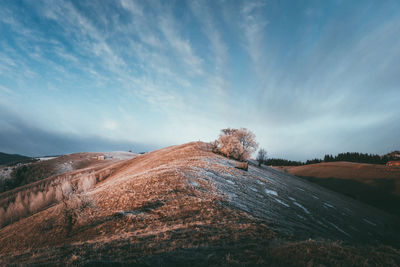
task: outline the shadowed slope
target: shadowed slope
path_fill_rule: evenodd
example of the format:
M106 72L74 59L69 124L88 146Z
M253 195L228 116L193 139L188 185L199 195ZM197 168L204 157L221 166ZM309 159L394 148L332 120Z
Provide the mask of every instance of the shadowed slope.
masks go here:
M400 217L400 169L383 165L355 163L347 162L331 162L329 163L323 163L292 167L288 166L280 167L276 168L305 179L309 181L343 194L396 215Z

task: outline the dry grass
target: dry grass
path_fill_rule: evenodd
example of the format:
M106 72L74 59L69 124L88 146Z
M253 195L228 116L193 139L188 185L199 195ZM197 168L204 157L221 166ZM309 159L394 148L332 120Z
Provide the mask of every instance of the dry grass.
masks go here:
M113 264L170 265L221 265L225 266L262 265L270 264L279 265L306 265L311 261L308 256L303 255L308 248L318 261L314 263L347 263L336 258L358 252L359 258L352 260L348 255L348 262L357 264L368 259L368 256L362 257L362 253L377 251L372 262L380 263L382 252L389 256L383 263L397 262L399 251L391 249L345 247L335 250L335 243L324 243L312 242L298 243L276 242L280 237L268 228L268 222L256 219L243 212L229 208L222 196L217 193L212 185L201 177L202 173L193 174L193 167L235 173L244 171L209 163L206 159L219 157L212 153L207 145L202 143L189 143L152 152L127 161L113 172L103 173L104 177L95 174L97 184L93 188L92 179L80 180L80 188L87 187L87 196L97 204L82 209L79 217L69 230L69 234L65 236L64 204L55 205L0 229L0 265L17 263L22 264L94 266L104 264ZM186 174L190 171L195 184L189 183ZM35 199L43 197L36 194Z
M280 168L291 174L299 176L322 178L332 178L349 179L354 180L371 185L376 185L379 179L393 180L395 185L393 188L393 193L400 195L400 168L392 168L384 165L370 164L346 162L331 162L329 163L322 163L299 166L292 166L294 167L287 166Z
M86 169L74 171L59 175L52 176L24 186L0 194L0 222L0 227L2 227L26 217L57 203L61 200L61 191L58 185L62 184L66 181L77 185L82 190L87 190L95 186L95 184L107 178L126 164L125 162L102 161L98 164Z
M365 203L373 206L400 217L400 168L393 168L383 165L370 164L346 162L331 162L329 163L323 163L292 167L286 166L277 167L275 168L305 179L309 181L332 190L351 197Z

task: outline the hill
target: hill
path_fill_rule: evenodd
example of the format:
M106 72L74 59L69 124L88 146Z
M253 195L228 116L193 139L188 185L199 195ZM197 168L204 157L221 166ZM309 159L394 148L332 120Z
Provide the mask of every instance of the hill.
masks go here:
M5 169L7 169L7 176L3 175L0 168L0 178L2 175L4 179L0 179L0 193L47 178L54 175L57 175L76 170L104 166L117 161L129 159L135 157L137 154L129 152L123 152L119 151L115 152L92 153L94 152L77 153L53 157L38 158L35 162L11 168L7 167L2 169L5 174Z
M47 178L0 195L0 218L4 218L0 232L0 265L35 265L120 266L130 264L146 266L161 265L232 265L311 266L321 264L363 266L367 264L393 266L400 264L398 220L391 215L292 176L266 167L249 166L249 172L234 168L234 161L212 153L209 144L194 142L182 145L169 147L103 166L90 167Z
M0 165L11 165L19 163L25 163L35 161L35 159L31 157L24 156L16 154L9 154L1 152L0 153Z
M331 162L327 163L321 163L294 167L290 166L275 167L278 169L296 176L301 177L309 181L359 200L368 204L379 208L400 216L400 169L386 166L385 165L369 164L346 162Z

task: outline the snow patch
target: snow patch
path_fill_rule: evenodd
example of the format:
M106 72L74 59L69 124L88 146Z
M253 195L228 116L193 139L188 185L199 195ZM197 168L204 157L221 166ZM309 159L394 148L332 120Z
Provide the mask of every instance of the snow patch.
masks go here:
M188 180L187 183L192 186L197 187L199 186L198 183L194 182L196 181Z
M274 200L283 205L287 207L291 207L289 205L282 201L276 198L274 198Z
M230 199L235 198L237 198L237 195L235 193L229 192L226 194L228 195Z
M324 201L323 205L328 207L331 208L336 209L334 206L329 203L325 202Z
M336 225L330 222L328 223L335 228L335 229L344 234L348 236L349 237L351 237L351 235L350 235Z
M105 157L106 158L110 158L120 160L124 160L134 158L138 156L138 154L130 152L122 151L113 151L111 152L107 152L103 153Z
M304 210L305 213L310 214L310 212L303 206L297 202L295 201L293 201L293 204Z
M241 203L235 203L236 206L243 210L247 211L248 213L249 210L247 206Z
M249 187L249 189L255 192L259 192L258 191L257 189L253 187Z
M235 185L235 182L234 182L230 180L226 180L226 182L228 182L230 184Z
M364 221L369 224L373 226L377 226L378 225L372 222L367 219L363 218L363 222Z
M276 196L278 196L278 193L277 192L273 190L265 189L265 193Z
M40 158L35 158L41 161L45 161L57 158L58 157L38 157Z

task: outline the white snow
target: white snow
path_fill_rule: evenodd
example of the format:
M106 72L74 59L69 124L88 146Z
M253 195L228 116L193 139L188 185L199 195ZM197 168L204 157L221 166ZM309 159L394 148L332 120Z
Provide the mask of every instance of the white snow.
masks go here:
M103 153L105 157L112 157L113 159L122 160L130 159L136 157L138 154L130 152L122 151L114 151L110 152L107 152Z
M274 198L274 200L283 205L287 207L291 207L289 205L282 201L276 198Z
M296 201L297 200L291 197L287 197L291 200L292 200L293 204L299 207L304 210L307 214L310 214L310 212L303 206Z
M41 161L45 161L57 158L58 157L40 157L35 159L39 159Z
M351 235L350 235L336 225L330 222L328 223L335 228L335 229L344 234L348 236L349 237L351 237Z
M12 167L6 167L1 169L0 170L0 180L4 180L12 178L11 177Z
M367 219L363 218L363 222L364 221L373 226L376 226L376 224L372 222Z
M230 198L230 199L235 198L237 198L237 195L236 194L231 192L227 192L227 193Z
M252 191L257 192L259 191L257 189L253 187L249 187Z
M328 207L331 208L336 209L334 206L329 203L325 202L324 201L323 205Z
M191 185L195 187L199 186L197 185L199 184L194 181L190 180L186 181Z
M230 184L235 185L235 182L234 182L230 180L225 180Z
M265 189L265 193L276 196L278 196L278 193L277 192L273 190Z

